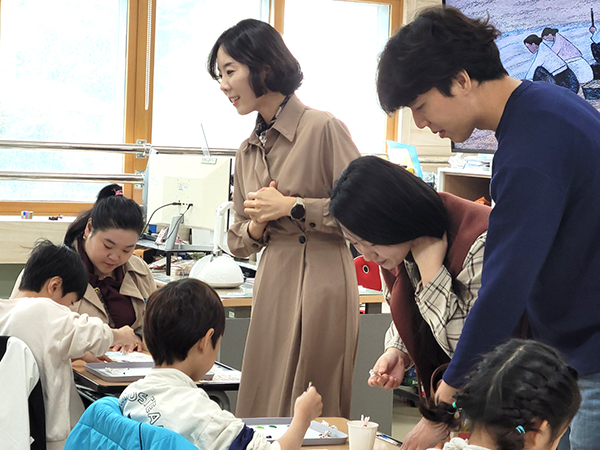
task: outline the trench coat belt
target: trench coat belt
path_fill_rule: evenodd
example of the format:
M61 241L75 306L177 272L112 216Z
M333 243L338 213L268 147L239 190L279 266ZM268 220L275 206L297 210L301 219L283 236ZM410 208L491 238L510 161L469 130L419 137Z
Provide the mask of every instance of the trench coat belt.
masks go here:
M292 234L275 233L266 235L265 239L268 245L302 245L310 240L312 243L317 242L326 245L331 245L338 246L345 243L344 239L341 235L326 233L298 233Z

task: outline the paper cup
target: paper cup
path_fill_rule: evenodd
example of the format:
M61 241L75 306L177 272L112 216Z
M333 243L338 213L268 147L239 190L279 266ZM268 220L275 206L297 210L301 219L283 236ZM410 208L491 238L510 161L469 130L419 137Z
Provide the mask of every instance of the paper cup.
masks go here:
M376 434L378 427L378 423L369 421L365 427L360 419L347 422L348 430L349 450L373 450Z

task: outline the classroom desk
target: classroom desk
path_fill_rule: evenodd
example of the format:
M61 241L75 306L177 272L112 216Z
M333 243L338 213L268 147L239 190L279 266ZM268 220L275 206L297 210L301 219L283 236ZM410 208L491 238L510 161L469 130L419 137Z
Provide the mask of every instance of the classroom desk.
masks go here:
M108 395L118 395L131 383L125 382L110 382L96 376L86 371L85 366L85 362L81 360L77 360L72 363L76 383L77 383L89 388L98 393ZM239 383L214 383L207 381L198 383L209 395L214 400L224 409L230 410L230 406L228 396L222 391L229 390L237 390L239 387ZM334 425L341 431L347 434L347 419L339 417L327 417L323 418L318 418L317 421L326 420L330 425ZM389 450L396 449L398 447L376 438L374 450ZM348 450L349 446L347 442L344 445L318 446L318 450ZM315 449L315 446L304 446L301 448Z
M85 368L85 362L82 360L74 360L72 364L75 382L80 385L86 387L99 394L104 395L118 396L131 382L115 382L107 381L89 372ZM237 391L239 388L239 381L231 381L227 382L221 381L216 382L212 381L201 381L196 384L201 387L206 391L210 398L216 401L224 409L230 410L231 408L229 399L227 395L224 391Z
M347 434L348 433L347 424L348 420L344 418L336 417L325 417L323 418L318 418L317 421L325 420L331 425L335 425L340 431ZM307 449L340 450L349 450L349 445L347 440L346 443L342 445L335 445L325 446L321 445L313 446L303 446L301 447ZM396 450L399 448L392 444L386 442L376 437L374 446L374 450Z

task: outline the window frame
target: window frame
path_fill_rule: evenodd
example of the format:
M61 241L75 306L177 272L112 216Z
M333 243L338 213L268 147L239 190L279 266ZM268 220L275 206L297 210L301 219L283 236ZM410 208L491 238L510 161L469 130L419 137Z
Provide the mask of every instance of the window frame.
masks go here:
M152 121L155 31L156 17L156 0L128 0L129 9L127 31L126 70L124 134L124 143L135 143L141 140L152 143ZM25 202L4 201L0 203L0 215L19 215L24 210L31 210L40 215L77 215L80 211L91 208L92 203L68 202ZM376 3L390 6L390 37L402 24L404 0L342 0L360 3ZM285 0L270 0L270 23L282 34L284 29ZM123 155L124 161L124 173L134 173L145 170L147 158L139 158L132 154ZM399 129L398 112L386 118L386 139L397 140ZM124 194L141 204L142 192L130 183L124 183Z

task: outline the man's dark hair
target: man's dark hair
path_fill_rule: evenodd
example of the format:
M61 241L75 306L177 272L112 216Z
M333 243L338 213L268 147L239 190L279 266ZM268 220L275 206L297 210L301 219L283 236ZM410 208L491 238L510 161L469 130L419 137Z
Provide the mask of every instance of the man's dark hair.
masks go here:
M494 41L501 33L486 19L471 19L455 8L446 6L439 6L422 10L413 21L399 29L388 41L379 59L377 78L377 90L381 107L389 115L401 107L411 105L418 96L436 87L444 96L451 96L451 84L460 71L465 70L473 80L480 82L499 79L508 75L501 62L498 48Z
M220 77L217 66L217 55L219 48L223 47L226 53L236 61L249 67L250 73L250 85L256 96L259 97L267 93L267 90L288 95L296 91L301 84L303 76L299 63L291 53L285 44L279 32L267 23L254 19L245 19L222 33L214 45L207 60L207 69L212 78L218 81Z
M82 298L87 288L88 282L87 271L78 253L71 248L64 245L54 245L50 240L39 240L36 244L29 257L25 265L19 288L22 291L29 291L40 292L47 281L54 277L60 277L62 280L62 294L64 296L72 292L76 293L78 299Z
M189 351L198 341L204 337L210 328L214 328L214 333L211 338L212 346L216 346L225 329L225 316L222 301L214 289L207 284L197 279L189 278L171 282L153 293L149 298L147 303L144 321L144 340L156 364L172 364L177 361L182 361L186 359Z
M353 160L340 176L333 189L330 202L330 212L342 226L361 239L376 245L393 245L409 241L419 237L426 236L441 238L447 230L448 224L447 211L438 193L419 178L402 167L375 156L365 156Z

